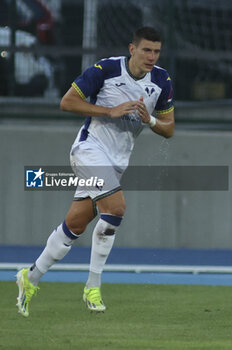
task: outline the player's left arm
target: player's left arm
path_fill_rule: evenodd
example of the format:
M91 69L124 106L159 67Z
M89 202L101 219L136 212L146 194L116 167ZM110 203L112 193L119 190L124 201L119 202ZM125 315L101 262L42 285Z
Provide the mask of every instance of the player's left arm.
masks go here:
M166 138L169 138L173 136L174 134L175 123L174 116L174 108L170 111L168 111L164 113L157 113L156 118L155 116L156 121L155 125L150 127L152 131Z
M150 127L152 131L166 138L171 138L174 134L175 122L174 117L173 94L173 90L171 80L167 72L162 71L163 75L163 84L161 93L155 107L156 112L156 116L150 115L147 110L142 96L137 103L137 109L141 119L142 119L143 123L147 123Z
M152 116L149 114L143 101L143 97L140 97L139 101L137 103L137 109L141 119L142 119L143 123L148 124L153 132L154 132L166 138L171 138L174 134L175 123L174 116L174 108L173 106L166 110L161 111L157 111L156 117Z

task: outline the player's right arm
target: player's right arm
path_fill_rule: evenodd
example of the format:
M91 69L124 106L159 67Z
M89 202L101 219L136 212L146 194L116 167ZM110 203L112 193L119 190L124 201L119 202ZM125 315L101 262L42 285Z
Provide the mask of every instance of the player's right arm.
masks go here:
M105 79L107 78L108 74L114 73L118 63L109 59L102 60L85 70L83 74L77 77L72 84L72 86L67 92L62 99L60 105L61 110L63 110L75 113L79 115L92 116L108 116L113 118L122 116L125 114L133 113L136 108L136 101L129 101L127 102L112 108L103 106L96 105L92 103L86 101L86 98L90 96L92 100L96 100L98 94L104 84Z
M93 104L88 102L78 93L73 86L72 86L63 97L60 103L61 110L67 111L75 113L79 115L90 116L108 116L113 118L122 116L125 114L133 113L136 109L136 105L137 101L129 101L121 104L115 107L106 107Z

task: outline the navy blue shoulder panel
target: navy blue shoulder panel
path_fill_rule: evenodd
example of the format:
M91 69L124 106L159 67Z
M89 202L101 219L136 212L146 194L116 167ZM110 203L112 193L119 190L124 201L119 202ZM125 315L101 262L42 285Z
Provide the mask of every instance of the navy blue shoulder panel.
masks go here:
M101 60L85 70L84 73L76 78L73 84L74 87L84 99L90 96L92 100L96 99L98 93L103 85L105 80L115 77L120 76L121 70L120 57L115 59L105 59Z
M121 75L121 62L120 58L116 59L112 59L110 58L108 59L104 59L98 62L97 65L99 64L102 68L102 72L104 77L104 80L116 77Z
M151 72L151 81L157 85L162 89L166 84L167 86L167 82L171 80L170 79L169 75L167 71L161 68L154 66L154 67Z

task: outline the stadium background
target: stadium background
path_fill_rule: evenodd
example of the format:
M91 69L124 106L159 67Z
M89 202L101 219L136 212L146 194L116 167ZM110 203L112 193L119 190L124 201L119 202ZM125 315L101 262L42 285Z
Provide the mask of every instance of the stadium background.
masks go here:
M132 165L164 165L179 166L212 165L229 167L229 185L231 180L232 128L231 78L232 44L232 3L228 0L217 1L211 0L158 0L154 1L66 0L17 0L2 0L0 7L0 143L1 154L0 192L1 204L0 218L1 226L0 245L43 245L53 228L63 220L74 194L70 191L50 192L24 192L24 166L55 165L69 165L69 149L84 118L59 111L59 101L74 79L86 67L102 57L127 54L127 45L134 30L141 25L152 25L162 32L164 39L163 51L159 64L167 69L171 75L175 91L176 134L171 140L165 140L145 130L138 140L131 161ZM231 188L227 191L126 191L127 210L124 221L117 235L116 246L121 247L178 248L232 249ZM86 247L90 246L93 223L77 244Z

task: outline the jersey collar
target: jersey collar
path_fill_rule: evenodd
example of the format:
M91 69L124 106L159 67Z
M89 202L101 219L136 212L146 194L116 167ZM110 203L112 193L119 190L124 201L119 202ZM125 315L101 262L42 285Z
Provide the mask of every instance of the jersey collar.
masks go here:
M131 77L136 81L144 79L144 77L145 77L147 73L142 77L140 78L135 77L130 71L129 68L129 63L130 57L125 57L125 65L127 72L130 76Z

